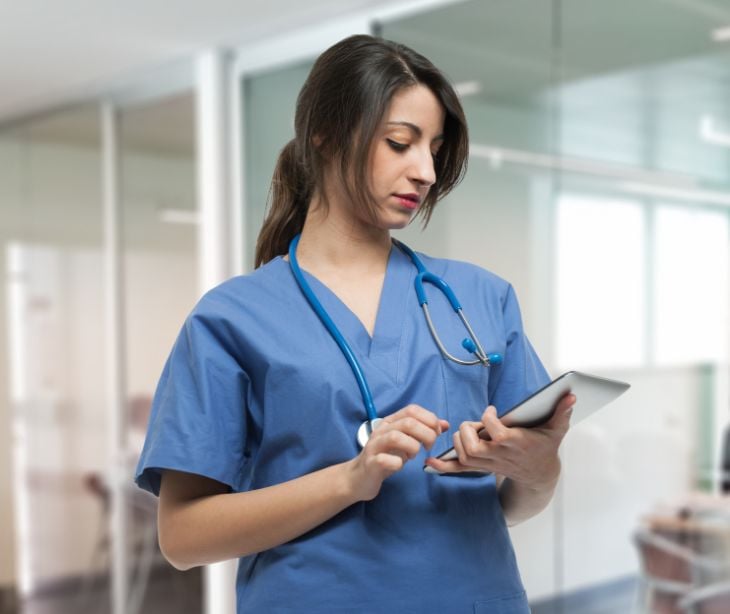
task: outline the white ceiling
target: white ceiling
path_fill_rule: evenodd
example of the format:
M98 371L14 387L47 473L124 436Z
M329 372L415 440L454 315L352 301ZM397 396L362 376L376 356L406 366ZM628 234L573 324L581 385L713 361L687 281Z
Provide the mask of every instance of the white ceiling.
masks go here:
M67 0L56 2L44 0L0 0L0 122L65 102L145 70L187 57L202 49L213 46L238 46L276 34L357 12L395 4L386 0Z

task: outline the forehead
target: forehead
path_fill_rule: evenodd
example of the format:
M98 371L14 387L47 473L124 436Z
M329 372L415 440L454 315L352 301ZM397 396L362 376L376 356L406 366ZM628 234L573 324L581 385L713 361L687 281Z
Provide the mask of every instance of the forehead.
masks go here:
M425 134L429 133L433 136L442 132L446 112L440 102L429 88L419 84L398 91L393 97L384 115L384 122L404 122L412 124L420 128Z

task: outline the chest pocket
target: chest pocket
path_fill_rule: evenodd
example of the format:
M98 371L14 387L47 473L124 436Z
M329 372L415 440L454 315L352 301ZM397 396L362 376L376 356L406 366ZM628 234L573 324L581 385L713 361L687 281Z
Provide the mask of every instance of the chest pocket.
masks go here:
M480 420L482 414L488 404L488 393L489 369L479 365L470 366L460 365L444 358L442 362L442 371L444 380L446 397L448 403L450 420L455 420L459 423L465 420ZM452 424L453 428L456 424Z

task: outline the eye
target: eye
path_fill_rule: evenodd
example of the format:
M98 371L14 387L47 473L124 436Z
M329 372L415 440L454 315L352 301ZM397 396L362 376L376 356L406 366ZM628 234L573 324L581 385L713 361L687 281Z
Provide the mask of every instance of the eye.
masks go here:
M403 152L408 148L408 144L398 142L388 138L386 140L390 147L394 150L398 152Z

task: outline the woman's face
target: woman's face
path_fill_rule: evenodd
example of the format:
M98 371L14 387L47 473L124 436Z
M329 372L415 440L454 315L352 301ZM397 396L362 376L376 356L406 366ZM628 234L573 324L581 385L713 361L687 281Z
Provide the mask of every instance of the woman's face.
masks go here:
M404 228L412 220L436 179L434 164L434 158L443 142L445 113L441 104L430 89L422 85L415 85L402 90L395 94L374 137L371 158L370 189L376 201L378 227L385 229Z

